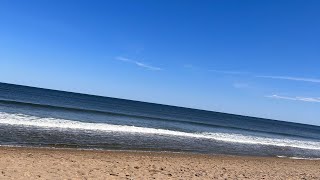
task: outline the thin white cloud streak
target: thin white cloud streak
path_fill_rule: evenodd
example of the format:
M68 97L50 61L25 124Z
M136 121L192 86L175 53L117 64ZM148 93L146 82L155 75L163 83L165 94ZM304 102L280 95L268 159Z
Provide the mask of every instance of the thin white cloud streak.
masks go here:
M155 71L159 71L164 69L157 67L145 64L141 62L130 59L124 57L118 56L120 57L116 57L117 60L129 63L134 64L137 66L150 70Z
M232 71L218 70L212 69L210 70L206 70L206 71L223 74L227 74L236 76L237 75L246 75L250 77L263 78L275 79L282 80L297 81L313 83L320 83L320 79L312 78L295 77L285 76L268 76L256 75L253 73L241 71ZM307 102L320 103L320 97L298 97L300 96L294 97L284 96L276 95L273 95L269 96L264 96L266 97L276 99L289 100L294 101ZM249 85L246 83L233 83L232 86L237 89L240 89L249 88ZM183 66L185 67L184 68L192 69L196 68L192 65L188 64Z
M224 70L210 69L203 69L195 66L191 64L185 64L184 63L183 68L195 70L200 70L210 72L222 74L238 75L245 74L251 74L247 72L235 71Z
M255 77L262 78L276 79L283 80L299 81L307 82L318 83L320 83L320 79L307 78L297 77L281 76L257 76Z
M294 97L282 96L276 95L273 95L269 96L265 96L269 98L280 99L289 100L296 101L311 102L315 102L320 103L320 98L310 97Z
M211 72L225 74L237 75L246 74L251 74L247 72L235 71L231 71L217 70L208 70Z
M254 73L241 71L224 70L210 69L202 69L205 71L216 73L234 75L245 75L258 78L262 78L275 79L281 80L298 81L315 83L320 83L320 79L314 78L297 77L285 76L266 75L258 75ZM195 69L195 67L193 65L187 64L182 67L189 69Z
M234 88L241 89L249 88L250 87L249 84L245 83L233 83L232 85Z
M215 70L208 70L211 72L224 74L237 75L250 75L259 78L277 79L280 80L298 81L307 82L316 83L320 83L320 79L312 78L297 77L285 76L273 76L267 75L269 76L263 75L254 75L253 73L247 72L237 71L233 71Z
M182 66L185 68L188 69L195 69L196 67L191 64L186 64Z
M320 83L320 79L318 78L312 78L298 77L284 76L266 75L258 75L254 73L241 71L236 71L220 70L212 69L210 70L206 69L202 69L205 71L222 74L232 75L236 76L237 75L242 75L250 77L261 78L272 79L279 80L296 81L312 83ZM185 65L182 67L189 69L195 69L195 67L191 65Z

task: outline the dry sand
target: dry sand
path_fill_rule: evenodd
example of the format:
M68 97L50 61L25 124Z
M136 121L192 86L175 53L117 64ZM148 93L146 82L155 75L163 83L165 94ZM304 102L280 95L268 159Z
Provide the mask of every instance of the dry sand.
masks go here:
M168 153L134 152L104 151L63 150L51 149L21 148L8 148L2 147L0 150L0 179L101 179L299 179L320 179L320 161L282 159L278 158L242 157L221 156L188 154Z

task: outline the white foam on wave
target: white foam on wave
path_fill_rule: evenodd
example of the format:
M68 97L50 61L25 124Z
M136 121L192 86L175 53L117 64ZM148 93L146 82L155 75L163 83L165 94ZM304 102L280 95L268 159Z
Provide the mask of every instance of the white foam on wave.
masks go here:
M299 157L295 157L281 156L276 156L279 158L287 158L297 160L320 160L320 158L313 158Z
M44 118L22 114L13 114L2 112L0 112L0 124L23 126L27 126L34 127L52 129L64 129L81 130L96 131L111 132L134 133L156 135L173 136L204 139L209 139L227 142L247 144L251 144L270 145L282 147L292 147L305 149L320 150L320 142L314 141L308 141L289 139L281 139L265 137L261 137L249 135L245 135L237 133L214 133L210 132L204 133L193 133L161 129L142 127L131 126L125 125L116 125L101 123L90 123L68 120L64 119L48 118Z

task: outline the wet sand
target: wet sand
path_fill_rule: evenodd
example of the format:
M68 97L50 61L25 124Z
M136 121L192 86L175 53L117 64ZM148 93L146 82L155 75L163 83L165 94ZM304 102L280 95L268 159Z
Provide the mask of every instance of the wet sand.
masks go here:
M299 179L320 179L320 160L296 160L279 158L257 157L246 157L224 156L171 153L139 152L103 151L94 151L55 149L29 148L12 148L0 147L0 179L101 179L200 179Z

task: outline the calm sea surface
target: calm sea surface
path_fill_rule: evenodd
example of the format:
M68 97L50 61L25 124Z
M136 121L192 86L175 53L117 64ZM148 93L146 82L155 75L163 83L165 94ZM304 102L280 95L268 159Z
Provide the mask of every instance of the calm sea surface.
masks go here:
M272 120L205 111L178 107L96 96L36 88L0 83L0 146L20 146L65 148L135 150L160 151L188 152L218 154L266 156L305 158L320 158L320 127Z

